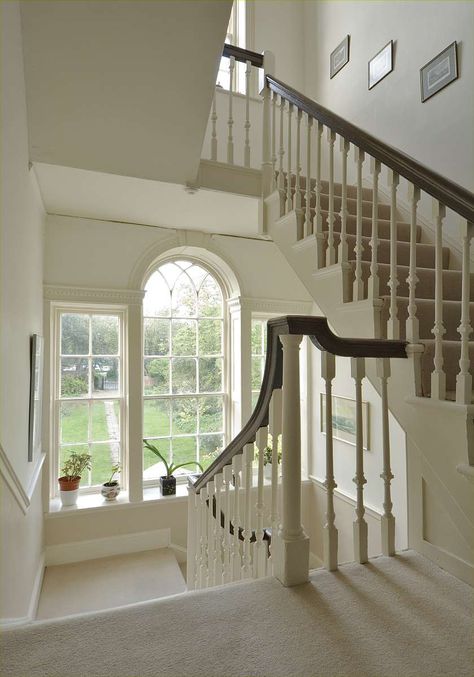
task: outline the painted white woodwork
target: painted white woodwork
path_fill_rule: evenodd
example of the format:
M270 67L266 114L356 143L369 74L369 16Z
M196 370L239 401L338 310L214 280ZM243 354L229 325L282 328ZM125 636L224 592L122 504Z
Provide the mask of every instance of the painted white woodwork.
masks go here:
M264 494L264 461L265 449L268 443L268 430L265 425L257 431L256 440L256 444L258 451L258 468L257 491L256 514L256 533L254 571L254 576L257 578L265 576L266 572L267 554L266 544L264 540L264 517L265 513Z
M416 302L416 286L419 280L417 276L416 251L417 227L417 206L420 199L420 190L415 185L410 183L408 186L408 196L411 209L410 218L410 250L409 273L407 280L409 289L408 316L406 326L406 337L409 342L416 343L419 341L419 321L416 314L417 309Z
M317 259L316 264L318 269L323 268L325 263L324 256L325 239L323 232L321 205L321 174L322 136L324 125L318 121L316 127L316 149L315 194L315 225L317 252L316 253Z
M263 198L271 194L274 180L274 175L272 165L271 128L271 107L270 92L268 87L263 87L261 94L263 98L263 116L262 139L262 192ZM265 50L263 56L263 75L265 76L275 72L275 58L273 53L269 50ZM258 70L259 78L262 74L262 70Z
M390 360L387 358L376 358L376 365L377 376L380 378L381 386L382 426L383 466L383 471L380 476L384 483L384 495L383 508L384 510L381 521L381 529L382 553L386 556L393 556L395 553L395 518L392 512L393 503L391 497L391 482L394 477L391 470L390 449L389 413L388 398L388 392L387 383L390 376Z
M272 91L271 98L271 116L272 120L271 125L271 147L272 169L272 192L277 189L277 177L276 173L277 163L276 136L276 119L277 99L277 95Z
M277 533L279 516L278 511L278 474L279 470L278 457L278 446L279 440L282 430L282 389L275 389L272 394L269 415L269 431L272 438L272 457L271 480L271 505L270 522L273 535ZM276 547L277 540L272 538L272 543L270 549L270 571L274 572L274 550Z
M128 318L127 322L128 330L128 388L129 418L128 425L129 447L128 473L129 489L129 502L139 502L143 500L143 424L142 420L143 414L142 404L143 384L143 374L142 337L143 327L142 304L135 302L128 305Z
M287 185L286 208L286 213L290 212L293 208L292 185L292 157L291 159L292 152L292 124L293 104L289 102L288 107L288 116L287 139Z
M216 520L213 514L213 503L215 499L215 485L214 480L210 480L207 484L208 493L207 514L207 536L206 538L208 546L208 575L207 586L214 586L215 582L214 578L216 554L215 545L215 530Z
M301 522L301 441L300 416L299 352L302 336L298 335L286 335L280 337L283 349L282 462L282 509L281 522L278 532L277 560L275 568L277 578L286 586L296 585L307 581L309 568L309 540L304 532Z
M196 548L198 535L198 498L196 493L192 487L188 487L188 510L187 533L187 546L186 575L187 587L190 591L196 588L196 566L197 552Z
M295 170L296 174L295 193L295 200L294 205L296 213L297 231L297 240L303 239L303 227L304 215L302 207L301 173L301 127L302 111L297 108L296 117L296 166Z
M463 221L461 227L462 251L462 298L461 321L458 329L461 339L461 353L459 363L460 370L457 376L456 383L456 402L459 404L471 404L473 379L470 369L469 348L469 338L473 330L470 323L469 308L470 298L469 293L470 273L470 245L471 241L474 236L474 224L469 222Z
M200 588L206 587L208 578L207 557L207 500L208 494L207 487L204 487L199 493L199 515L198 519L199 547L199 563L197 587Z
M324 526L323 538L324 556L324 565L329 571L333 571L337 569L338 557L338 532L335 525L334 492L337 486L334 477L333 438L332 415L332 382L335 376L336 371L335 364L335 356L325 351L321 351L321 373L322 377L325 381L326 405L325 419L326 429L326 475L324 485L326 492L326 522Z
M312 234L313 230L312 222L311 203L311 143L313 119L308 113L307 118L307 132L306 155L306 197L304 231L304 237L307 237Z
M347 203L347 162L350 145L349 141L341 137L340 142L340 149L342 154L341 159L341 170L342 174L341 179L341 208L340 212L341 226L341 231L338 255L338 262L343 264L347 263L348 258L347 235L347 218L348 214Z
M227 583L232 580L231 557L232 536L230 530L230 525L232 517L232 496L231 492L232 476L232 466L230 465L224 467L223 473L225 490L224 505L225 522L222 536L223 554L223 582Z
M218 121L216 102L216 93L214 92L212 107L211 118L212 131L211 132L211 161L217 161L217 151L218 147L217 130L217 119Z
M228 127L227 150L227 164L234 164L234 153L233 130L233 126L234 122L233 117L233 77L235 66L235 58L230 56L229 63L229 82L230 84L229 88L228 109Z
M397 301L398 276L397 265L397 248L398 244L397 233L397 190L399 182L399 175L394 170L387 170L388 180L391 196L390 219L390 278L388 284L390 291L390 313L388 329L388 338L395 339L399 339L400 335Z
M223 473L221 471L215 475L214 481L215 485L216 507L216 516L214 522L214 549L215 555L213 577L214 585L221 585L223 582L223 558L222 535L221 517L222 513L222 497Z
M336 252L334 238L334 222L335 218L334 201L334 146L336 137L336 133L329 129L327 131L327 137L329 145L329 202L328 225L328 243L326 253L326 265L333 265L336 261Z
M364 489L364 485L367 481L364 475L363 444L363 426L362 403L362 381L365 376L365 362L364 358L351 358L351 373L355 383L356 403L356 472L353 480L356 486L356 519L353 525L354 549L354 559L360 563L365 563L368 559L368 528L366 520L364 518L365 511L363 493Z
M244 504L243 537L244 538L243 547L242 578L250 578L252 574L251 535L252 535L251 522L251 509L253 474L254 444L247 444L244 449L243 456L244 475L243 479L244 485L244 493L243 498Z
M234 486L233 495L231 520L233 528L231 551L231 581L240 580L241 574L241 558L239 538L240 516L240 489L241 483L242 455L237 453L232 459L232 469Z
M446 396L446 374L443 368L444 363L443 352L443 337L446 332L443 322L443 289L442 246L443 246L442 237L443 220L446 212L445 206L441 204L438 200L433 200L433 217L435 225L435 311L434 325L432 332L435 338L434 369L431 375L431 399L444 400Z
M354 146L354 156L356 164L357 186L356 226L356 234L355 255L356 259L355 270L355 276L353 288L353 300L356 301L364 299L364 285L362 277L362 256L364 249L362 243L362 171L365 158L365 153L358 148Z
M372 234L370 242L371 250L371 258L370 275L368 283L368 298L378 298L379 294L378 256L379 237L378 236L378 185L381 168L381 163L372 157L370 163L373 182L372 225Z
M245 79L246 83L245 92L245 120L244 129L245 133L244 152L244 167L250 167L250 129L251 125L250 120L250 87L251 65L251 61L246 61Z
M284 140L284 120L285 100L281 96L280 99L279 133L279 151L278 188L280 199L280 215L285 214L286 196L286 190L284 172L284 157L285 153Z

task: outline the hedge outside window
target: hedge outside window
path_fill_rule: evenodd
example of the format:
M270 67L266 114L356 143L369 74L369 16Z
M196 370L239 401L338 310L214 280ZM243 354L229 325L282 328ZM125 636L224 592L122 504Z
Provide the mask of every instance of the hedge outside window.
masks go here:
M169 461L180 463L197 460L206 468L223 448L224 432L224 315L223 294L217 281L206 269L190 261L176 260L162 265L151 275L145 289L144 312L144 396L143 437L152 441ZM154 480L163 474L164 469L151 452L144 450L144 480ZM193 470L182 469L183 474Z
M252 319L251 326L251 377L252 399L252 410L257 402L260 392L261 385L263 378L266 356L267 319Z

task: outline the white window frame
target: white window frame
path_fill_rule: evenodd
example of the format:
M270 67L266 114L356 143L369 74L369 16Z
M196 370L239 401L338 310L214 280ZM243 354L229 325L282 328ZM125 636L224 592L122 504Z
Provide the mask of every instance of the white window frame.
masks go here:
M120 440L121 462L120 485L125 490L128 486L129 453L128 426L128 347L126 338L128 329L128 307L123 305L107 304L73 303L51 302L51 335L52 339L51 380L52 429L51 434L52 453L51 458L50 499L59 497L59 489L57 480L59 476L60 420L60 403L66 401L82 401L99 400L105 398L71 398L61 399L60 394L61 381L60 377L61 367L60 363L61 347L61 329L60 318L62 314L114 315L119 317L119 344L120 370L119 374L120 394L111 398L119 400L120 414ZM100 493L101 484L84 487L79 487L81 495Z
M245 49L254 50L254 12L255 10L253 2L249 0L234 0L231 17L233 25L230 32L226 31L226 37L225 42ZM245 72L246 64L236 61L233 76L233 80L231 84L233 92L245 95ZM252 95L255 96L257 92L257 84L256 80L255 69L252 69L250 90ZM245 33L243 37L241 29L242 23L245 27ZM219 71L223 70L220 64L217 77L219 80ZM239 84L244 86L239 89Z
M151 276L164 264L176 261L188 261L204 269L211 275L218 285L222 294L223 350L223 388L222 393L216 393L202 394L202 396L222 395L223 399L223 449L229 444L231 431L231 394L230 390L232 358L230 332L230 314L228 310L228 294L223 279L217 270L198 257L183 253L182 255L177 254L167 257L160 258L149 272L143 286L145 288ZM159 487L159 478L143 479L143 488ZM187 483L187 475L192 473L193 469L185 469L185 473L176 476L177 485ZM144 407L145 399L160 399L162 396L150 395L145 395L143 386L142 399L142 414ZM144 366L145 352L144 339L144 331L142 331L142 370ZM172 398L174 394L163 396L163 400L167 397ZM193 397L193 394L184 394L183 397ZM142 322L146 316L142 312ZM144 439L144 431L142 427L142 436ZM197 435L197 432L189 435L190 436Z
M251 359L250 368L250 373L252 373L252 360L254 356L252 349L252 323L255 321L262 321L266 323L271 319L278 316L282 313L266 312L252 312L250 320L250 361ZM263 354L262 380L263 382L263 377L266 359L267 347L265 347L265 351ZM252 387L252 383L250 382L251 395L251 399L253 399L253 395L256 391ZM266 338L266 324L264 325L265 336Z

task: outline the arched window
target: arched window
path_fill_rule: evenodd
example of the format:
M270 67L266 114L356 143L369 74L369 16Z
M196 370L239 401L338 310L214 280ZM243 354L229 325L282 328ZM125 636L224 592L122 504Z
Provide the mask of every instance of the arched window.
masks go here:
M175 463L197 460L206 468L223 447L225 426L224 301L222 289L216 278L204 267L190 260L178 259L161 264L149 278L145 288L144 311L144 408L143 437L157 445L161 453ZM163 466L149 450L144 451L144 480L154 480L163 474Z

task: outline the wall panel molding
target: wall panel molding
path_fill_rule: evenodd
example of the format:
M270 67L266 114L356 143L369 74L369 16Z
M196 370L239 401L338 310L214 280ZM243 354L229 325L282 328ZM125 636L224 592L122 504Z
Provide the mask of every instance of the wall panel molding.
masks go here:
M16 473L9 459L2 446L0 444L0 472L15 499L23 513L26 514L30 506L32 497L38 481L46 455L43 453L38 457L29 483L26 489Z

